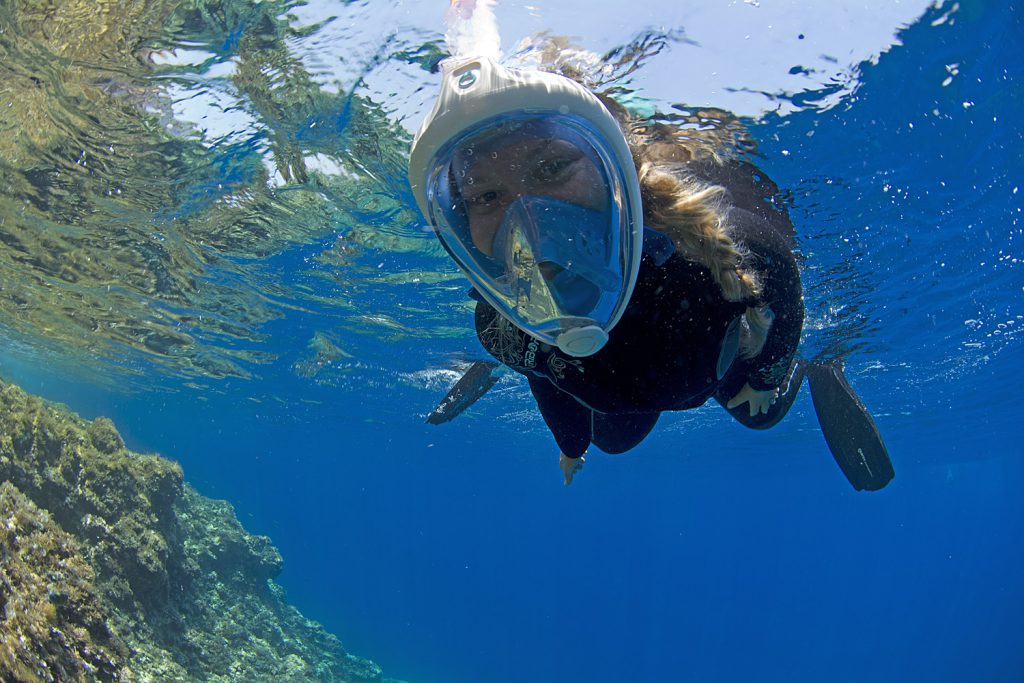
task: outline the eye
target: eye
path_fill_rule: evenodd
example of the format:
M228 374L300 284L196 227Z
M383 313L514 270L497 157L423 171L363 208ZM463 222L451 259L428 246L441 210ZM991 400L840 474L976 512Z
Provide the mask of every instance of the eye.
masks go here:
M539 161L532 174L533 178L539 181L546 182L557 180L574 163L574 159L566 157L556 157L549 159L543 159Z
M492 189L480 191L467 197L467 202L471 210L478 212L484 212L494 208L499 204L501 197L500 191Z
M469 202L474 205L484 206L495 202L498 200L499 196L498 192L494 190L487 190L470 197Z

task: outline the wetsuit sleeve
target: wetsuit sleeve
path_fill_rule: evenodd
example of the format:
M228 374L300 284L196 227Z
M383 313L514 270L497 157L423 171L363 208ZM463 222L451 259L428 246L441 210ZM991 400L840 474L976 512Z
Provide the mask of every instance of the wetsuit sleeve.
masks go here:
M562 452L570 458L577 458L583 455L591 443L593 412L567 393L557 388L546 378L527 375L530 387L542 416Z
M567 393L558 389L548 379L536 375L523 365L522 350L526 343L524 333L514 329L507 331L513 337L502 340L502 335L496 333L494 325L499 322L497 310L481 300L476 307L475 322L479 339L486 350L502 363L527 377L532 392L545 422L563 453L572 459L582 456L590 445L592 432L592 411Z
M518 372L525 374L527 370L523 365L523 349L526 343L525 334L511 326L505 331L498 329L501 321L498 311L482 300L478 300L475 309L475 325L478 338L482 345L496 360Z
M791 248L791 241L762 218L744 210L735 209L729 213L733 235L749 252L748 262L761 278L762 294L757 303L771 308L774 318L762 351L753 358L743 361L748 383L753 389L764 391L779 387L785 380L798 347L804 318L803 298L798 266Z

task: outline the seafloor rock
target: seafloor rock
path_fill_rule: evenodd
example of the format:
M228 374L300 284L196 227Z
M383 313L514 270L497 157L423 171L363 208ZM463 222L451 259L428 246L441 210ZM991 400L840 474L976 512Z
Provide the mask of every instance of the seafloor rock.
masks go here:
M135 680L123 668L129 649L110 630L106 623L108 615L92 584L93 571L81 553L75 539L60 528L49 515L7 481L0 485L0 614L0 672L4 680L35 681L99 681L110 682Z
M0 381L0 581L0 681L47 681L232 682L385 682L378 665L347 653L338 639L288 605L281 588L272 581L281 571L282 559L268 538L249 534L242 528L229 504L204 498L183 482L180 466L163 458L129 452L113 424L104 418L89 422Z

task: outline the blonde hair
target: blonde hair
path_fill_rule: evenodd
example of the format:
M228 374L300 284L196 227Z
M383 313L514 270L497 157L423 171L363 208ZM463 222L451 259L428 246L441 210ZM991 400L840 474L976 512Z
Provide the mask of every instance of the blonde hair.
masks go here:
M606 104L620 121L633 155L640 182L645 224L669 236L682 256L707 268L727 302L748 302L759 298L763 291L758 273L746 266L747 250L731 238L728 218L727 191L724 187L704 182L687 172L685 163L694 160L707 160L720 165L728 158L727 151L716 140L665 124L637 121L622 106L603 96ZM741 322L740 356L751 359L761 351L774 317L768 306L748 306ZM695 114L705 120L710 112L701 111Z
M592 54L574 47L564 38L542 34L532 43L536 67L568 77L591 89L618 120L630 148L639 177L645 225L669 236L682 256L707 268L726 301L750 302L762 296L762 286L757 272L746 266L748 251L731 237L728 216L728 192L724 187L702 181L687 170L687 162L704 160L721 165L741 151L752 152L757 148L741 121L729 112L714 108L679 109L669 117L639 118L612 97L618 89L608 85L615 80ZM745 358L755 357L761 351L774 317L768 306L748 306L741 322L740 355ZM624 57L639 63L652 46L638 45Z

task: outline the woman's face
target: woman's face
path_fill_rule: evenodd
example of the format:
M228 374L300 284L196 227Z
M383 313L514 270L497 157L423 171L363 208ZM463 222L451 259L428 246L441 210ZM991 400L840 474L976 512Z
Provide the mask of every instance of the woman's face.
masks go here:
M455 156L453 167L457 183L465 201L472 240L477 249L491 257L494 238L510 204L522 196L546 196L594 210L604 210L607 206L608 191L601 172L586 154L571 142L554 138L528 138L502 146L500 142L460 150Z

